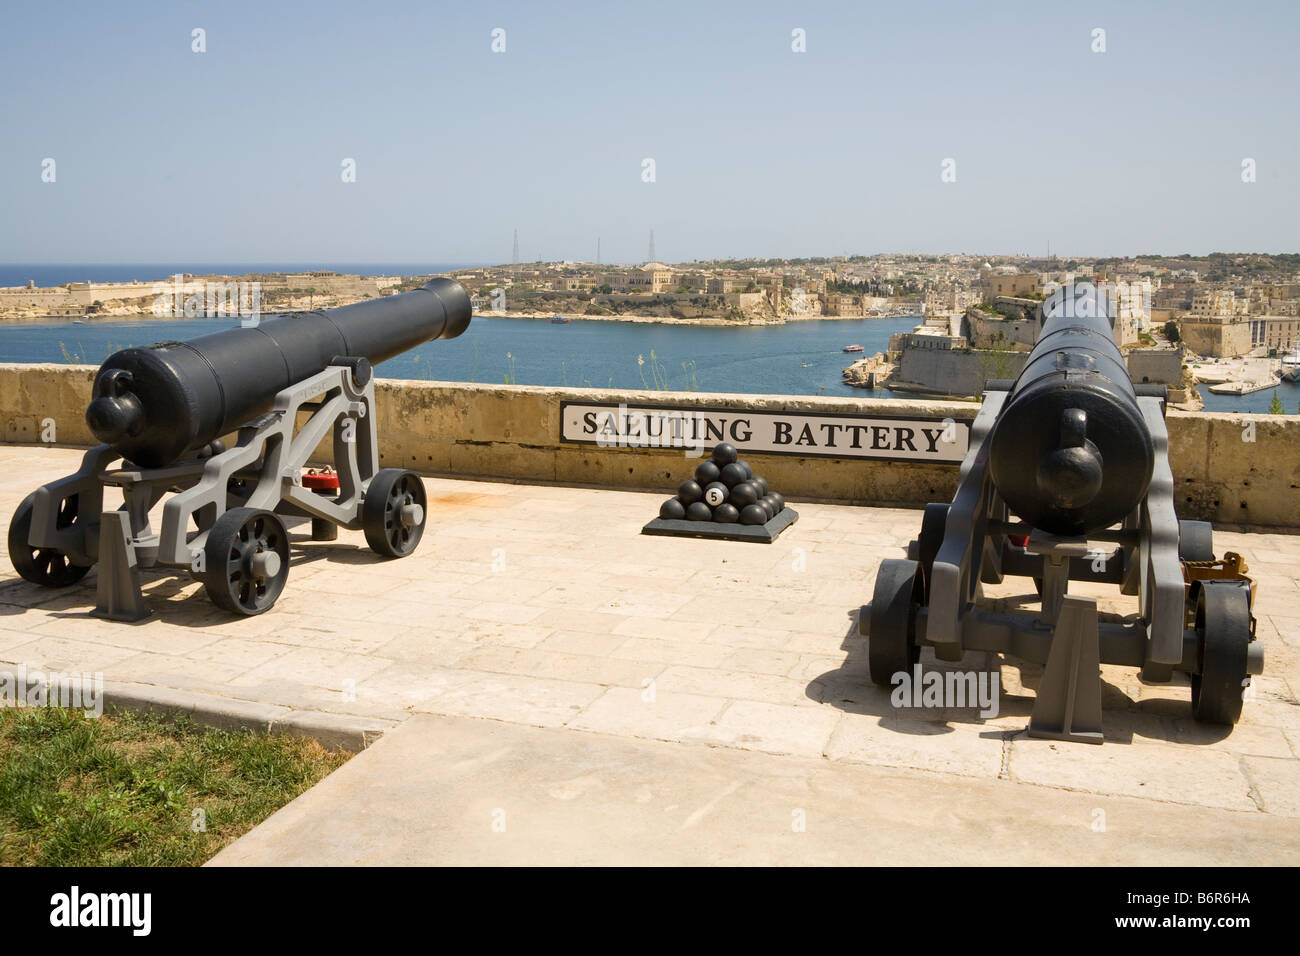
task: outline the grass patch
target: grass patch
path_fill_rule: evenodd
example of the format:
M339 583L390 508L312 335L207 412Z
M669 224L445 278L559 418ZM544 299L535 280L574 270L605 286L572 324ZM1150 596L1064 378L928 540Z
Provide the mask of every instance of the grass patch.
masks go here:
M124 714L89 719L74 709L0 707L0 866L187 866L201 863L342 764L351 755L329 752L309 738L221 731L195 725L186 717Z

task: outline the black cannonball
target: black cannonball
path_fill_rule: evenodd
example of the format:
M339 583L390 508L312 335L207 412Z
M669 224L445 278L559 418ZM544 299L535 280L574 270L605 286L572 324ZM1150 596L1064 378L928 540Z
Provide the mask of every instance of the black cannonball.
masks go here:
M733 487L738 484L745 481L749 478L745 471L737 461L724 466L721 471L721 481L729 487Z
M745 470L746 479L750 479L754 477L754 474L749 464L743 460L739 460L735 462Z
M708 521L712 519L712 511L708 505L702 501L696 501L689 505L686 511L686 516L688 520L697 521Z
M699 465L695 471L695 480L703 487L720 479L721 469L711 461L706 460Z
M684 505L688 505L694 502L701 500L703 496L703 490L700 484L693 480L687 480L680 485L677 491L677 498Z
M713 521L717 523L736 523L740 518L740 513L736 507L729 503L723 503L715 508L713 514Z
M775 504L777 512L780 513L786 506L783 496L774 492L769 494Z
M659 513L660 518L671 520L679 520L686 518L686 509L682 502L676 498L671 498L662 503Z
M760 496L751 481L744 481L732 487L729 500L737 507L742 509L747 506L756 503Z
M756 489L756 493L760 498L768 494L770 490L766 479L756 476L751 479Z
M765 523L768 519L766 511L758 504L752 504L745 507L741 512L740 517L741 523L748 525L760 525Z
M729 496L729 488L723 483L719 481L709 484L704 490L704 501L711 507L716 507L727 501Z
M736 462L738 457L738 452L734 445L724 442L716 445L712 453L712 460L721 467Z

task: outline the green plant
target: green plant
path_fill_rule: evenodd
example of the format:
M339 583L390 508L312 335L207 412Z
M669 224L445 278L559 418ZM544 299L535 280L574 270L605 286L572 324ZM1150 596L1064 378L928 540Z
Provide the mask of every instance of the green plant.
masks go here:
M89 361L83 347L78 342L78 350L74 352L69 350L63 341L59 341L59 346L62 360L68 364L97 364ZM129 343L118 347L109 341L105 347L105 352L102 361L121 349L130 347Z
M1278 393L1278 391L1275 387L1269 409L1269 413L1277 415L1285 414L1285 410Z
M1006 379L1012 377L1010 355L1014 350L999 333L978 355L980 361L985 373L985 379Z
M665 366L657 360L656 352L652 349L650 352L652 376L654 380L656 388L660 390L668 390L670 387L668 380Z

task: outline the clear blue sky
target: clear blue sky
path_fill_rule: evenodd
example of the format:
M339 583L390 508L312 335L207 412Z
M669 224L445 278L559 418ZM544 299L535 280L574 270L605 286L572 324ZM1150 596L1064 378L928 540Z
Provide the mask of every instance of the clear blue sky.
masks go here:
M644 260L650 227L663 260L911 251L1037 253L1117 255L1221 251L1297 251L1300 228L1300 3L1075 3L530 3L8 2L0 42L0 262L509 261L516 226L523 259L592 258L600 235L604 262ZM357 183L339 180L344 157L357 160ZM807 53L791 52L791 30L806 29ZM491 30L506 29L506 53L491 53ZM940 182L940 163L955 158L957 182ZM207 53L190 51L194 27L206 30ZM1257 162L1257 183L1240 182L1245 157ZM656 183L640 181L645 156L656 160ZM56 183L40 181L45 157L56 159ZM1096 27L1106 29L1106 53L1090 50Z

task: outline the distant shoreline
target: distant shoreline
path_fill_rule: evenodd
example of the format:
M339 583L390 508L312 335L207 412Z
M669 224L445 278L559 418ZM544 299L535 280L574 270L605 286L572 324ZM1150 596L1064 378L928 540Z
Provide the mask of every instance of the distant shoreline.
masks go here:
M854 316L827 316L818 314L781 316L772 318L753 318L731 319L713 316L683 318L621 314L617 315L566 315L558 313L572 322L586 321L621 322L681 326L692 325L722 327L727 326L740 327L778 326L792 323L810 321L859 322L872 321L889 321L916 317L920 315L858 317ZM513 312L475 312L474 317L528 320L549 320L557 313Z
M11 324L62 324L66 325L79 324L90 326L96 325L149 321L183 321L216 318L228 318L235 320L237 316L209 316L179 317L172 315L159 316L148 312L136 314L101 314L86 318L79 316L8 316L0 317L0 326Z
M778 326L805 321L867 322L874 321L891 321L916 317L920 315L858 317L817 315L735 319L707 316L687 318L629 315L565 315L572 322L621 322L675 326L742 327ZM138 322L197 321L208 319L228 319L235 323L240 316L208 316L178 317L170 314L160 316L146 312L134 314L101 314L86 318L67 316L18 316L0 317L0 327L7 325L70 325L79 324L88 326ZM509 313L475 312L473 318L484 318L538 321L549 321L555 313ZM287 310L283 312L264 312L265 317L304 310Z

